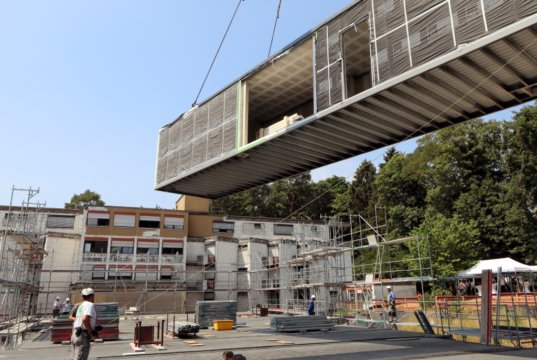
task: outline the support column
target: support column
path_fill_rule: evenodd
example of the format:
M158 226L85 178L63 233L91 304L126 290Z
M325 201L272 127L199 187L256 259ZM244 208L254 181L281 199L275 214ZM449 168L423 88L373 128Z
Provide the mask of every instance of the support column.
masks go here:
M483 270L482 274L481 309L480 336L480 343L486 345L491 345L492 325L492 270Z

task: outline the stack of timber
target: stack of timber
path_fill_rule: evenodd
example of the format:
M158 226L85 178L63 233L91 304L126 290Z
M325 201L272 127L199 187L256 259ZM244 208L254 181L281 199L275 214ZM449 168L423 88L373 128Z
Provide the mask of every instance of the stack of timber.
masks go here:
M97 324L103 327L102 331L99 332L99 339L114 340L119 339L119 318L118 303L96 303L95 307L97 314ZM73 321L68 319L68 314L63 314L54 319L51 326L51 341L54 343L59 343L71 340L73 325Z
M182 337L190 335L195 335L199 332L200 326L199 324L190 322L180 321L173 322L168 322L168 333L173 333L173 335L178 337Z
M196 304L195 318L197 323L199 324L200 328L204 328L213 327L213 320L232 320L234 326L236 325L237 301L198 301Z
M278 316L272 317L271 322L271 330L279 332L301 332L310 331L329 330L334 327L334 323L329 319L324 316L317 315L315 316Z

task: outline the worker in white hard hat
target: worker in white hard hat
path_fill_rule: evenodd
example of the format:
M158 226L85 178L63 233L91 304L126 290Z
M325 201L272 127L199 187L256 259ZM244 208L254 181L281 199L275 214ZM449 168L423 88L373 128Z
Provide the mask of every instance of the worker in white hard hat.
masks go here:
M316 299L315 295L311 295L311 297L307 305L307 309L308 315L315 315L315 299Z
M73 307L73 305L71 302L69 297L67 297L63 303L62 314L69 314L71 311Z
M390 322L395 323L396 321L396 307L395 294L391 286L387 286L386 289L388 293L387 299L388 309L388 314Z
M98 334L96 324L97 316L94 304L95 296L93 288L84 288L81 293L83 300L83 302L78 305L73 326L73 331L71 340L73 352L73 360L88 360L92 337L97 337Z
M53 318L55 318L59 315L62 305L63 305L61 301L60 302L60 297L56 297L56 298L53 304L53 308L52 312Z

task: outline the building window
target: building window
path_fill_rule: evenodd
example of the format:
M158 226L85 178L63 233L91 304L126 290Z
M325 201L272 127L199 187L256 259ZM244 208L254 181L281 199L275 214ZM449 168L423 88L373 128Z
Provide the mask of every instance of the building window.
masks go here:
M234 223L232 222L214 221L213 224L213 233L233 233L234 231Z
M107 253L108 241L90 241L86 240L84 243L84 253L102 253L106 254Z
M109 217L110 217L108 213L102 213L90 212L88 213L87 224L89 226L109 226Z
M160 228L160 217L158 216L140 216L139 225L139 227L144 228Z
M175 247L176 248L168 247L163 247L162 250L162 254L165 255L183 255L183 248L179 248Z
M135 227L135 215L119 214L115 214L114 217L114 221L113 226L116 227Z
M184 217L169 217L165 216L164 221L164 228L167 229L184 229Z
M274 235L293 235L293 225L276 224L275 226L274 224Z
M49 228L74 228L75 216L57 215L48 215L47 220L46 227Z
M131 246L112 246L110 252L112 254L133 254L133 247Z
M137 250L137 254L143 254L158 255L159 253L159 248L157 247L146 248L144 247L138 247Z

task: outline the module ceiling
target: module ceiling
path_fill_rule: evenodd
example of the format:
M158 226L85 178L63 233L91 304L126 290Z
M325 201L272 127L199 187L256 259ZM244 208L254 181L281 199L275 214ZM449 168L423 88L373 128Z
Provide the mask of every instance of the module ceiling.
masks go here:
M160 189L166 191L212 198L218 198L279 179L294 175L393 144L446 127L535 99L537 95L537 31L534 18L510 32L501 32L480 42L474 43L421 66L346 100L339 104L293 125L280 135L241 153L213 163ZM270 101L262 106L271 106Z

